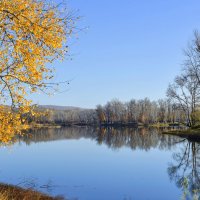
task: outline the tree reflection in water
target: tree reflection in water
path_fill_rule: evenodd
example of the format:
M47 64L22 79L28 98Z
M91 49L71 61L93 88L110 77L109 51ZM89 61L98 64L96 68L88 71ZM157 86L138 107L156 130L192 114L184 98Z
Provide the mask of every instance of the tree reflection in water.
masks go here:
M191 142L185 139L183 142L184 144L182 148L180 148L180 152L176 153L173 154L173 162L169 164L168 171L169 176L171 180L175 181L176 185L183 190L185 198L186 199L199 199L200 195L200 144L199 144L195 142Z
M169 150L174 150L180 143L180 148L176 148L176 151L180 151L173 154L173 161L169 164L168 171L171 180L175 181L178 187L186 190L187 188L190 192L190 195L187 194L187 199L189 199L195 192L200 190L200 153L199 155L200 148L200 144L194 142L190 142L187 140L179 137L168 135L162 134L163 129L147 128L102 128L80 127L68 127L70 128L52 129L41 129L32 131L28 134L22 137L20 137L15 141L21 142L25 142L28 146L32 143L44 142L60 140L81 139L81 138L90 139L96 141L99 146L103 144L114 150L120 148L127 147L133 150L133 151L139 149L143 150L148 151L152 149Z
M40 129L32 131L28 134L22 137L19 137L17 141L20 142L24 142L28 145L32 143L53 141L58 140L65 140L74 139L87 138L92 140L96 140L99 145L104 144L108 146L109 148L116 149L124 147L128 147L132 149L132 150L137 149L141 149L147 151L154 148L157 148L165 150L169 150L175 146L179 142L183 140L178 137L167 135L162 134L163 129L147 128L116 128L118 129L110 128L102 128L80 127L69 127L71 128L51 129Z

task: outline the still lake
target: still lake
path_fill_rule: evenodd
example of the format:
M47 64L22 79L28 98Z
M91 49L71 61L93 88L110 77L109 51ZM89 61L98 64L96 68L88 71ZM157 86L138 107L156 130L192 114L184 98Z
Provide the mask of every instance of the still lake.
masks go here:
M43 129L32 131L29 135L17 139L13 145L0 148L0 160L1 158L0 172L1 182L18 185L27 188L31 187L51 195L63 195L66 199L95 200L179 200L183 195L182 181L186 176L189 185L189 189L198 189L200 171L199 144L185 140L182 138L161 134L159 129L124 129L97 129L85 127L74 127L72 128L50 129Z

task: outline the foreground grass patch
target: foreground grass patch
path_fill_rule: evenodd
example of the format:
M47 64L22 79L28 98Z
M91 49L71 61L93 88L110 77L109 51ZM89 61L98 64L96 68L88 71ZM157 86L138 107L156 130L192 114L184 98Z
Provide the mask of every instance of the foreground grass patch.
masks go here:
M4 184L0 184L0 200L64 200L64 198L62 197L52 197L42 193L36 191L31 189L23 189L23 188L11 185Z

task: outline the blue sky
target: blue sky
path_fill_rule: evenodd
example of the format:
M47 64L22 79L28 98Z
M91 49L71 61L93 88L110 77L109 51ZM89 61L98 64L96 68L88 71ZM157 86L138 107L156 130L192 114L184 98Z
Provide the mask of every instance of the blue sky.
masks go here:
M200 29L200 15L199 10L200 6L200 2L196 0L166 0L103 0L99 1L89 0L69 0L67 3L71 9L79 9L79 14L83 16L78 25L80 27L89 27L87 30L80 32L77 39L73 41L70 50L72 60L66 59L63 63L55 62L56 72L56 80L62 81L72 79L67 92L54 95L50 97L42 94L38 94L34 96L34 102L41 104L49 104L75 106L90 108L94 108L97 104L103 104L112 99L117 98L123 101L127 101L133 98L137 99L147 97L153 100L165 97L166 87L180 71L182 62L184 58L182 51L193 37L193 33L194 29Z

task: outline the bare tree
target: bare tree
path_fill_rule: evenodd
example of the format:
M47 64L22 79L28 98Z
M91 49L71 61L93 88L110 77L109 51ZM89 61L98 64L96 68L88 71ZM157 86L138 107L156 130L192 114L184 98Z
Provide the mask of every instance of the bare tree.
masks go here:
M194 40L188 45L187 49L184 50L185 59L183 65L182 73L181 75L176 77L173 84L170 84L167 91L167 95L170 99L175 100L175 102L185 113L187 120L188 125L191 126L195 125L196 123L197 114L200 100L200 37L198 31L194 31Z

